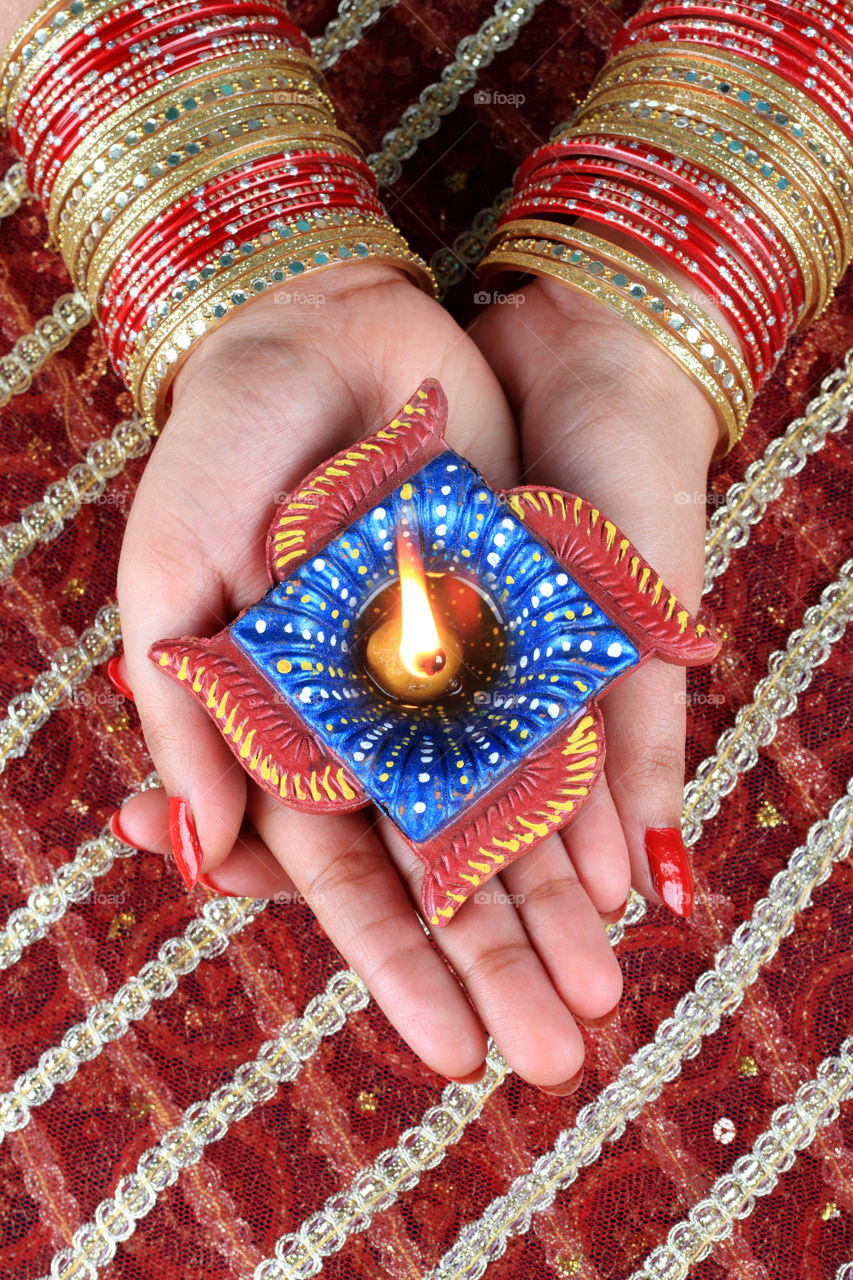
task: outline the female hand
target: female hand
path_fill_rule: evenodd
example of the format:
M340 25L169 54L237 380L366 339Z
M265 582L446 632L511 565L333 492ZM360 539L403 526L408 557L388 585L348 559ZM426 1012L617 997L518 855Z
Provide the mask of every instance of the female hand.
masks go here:
M251 783L198 703L151 665L148 645L164 637L213 634L269 588L264 559L265 536L279 496L332 453L385 423L427 375L440 379L450 402L447 441L499 487L518 482L515 426L496 379L472 342L440 306L415 289L396 268L360 263L325 272L253 304L209 335L191 355L176 380L172 412L147 467L129 519L119 570L118 592L125 647L124 671L134 694L148 747L166 789L136 796L122 808L115 833L139 846L169 852L167 794L172 799L183 834L175 853L190 885L201 865L204 883L221 891L263 897L297 889L403 1037L433 1069L456 1079L481 1071L489 1031L511 1066L530 1081L567 1092L583 1061L583 1042L572 1015L594 1020L612 1010L622 990L619 970L596 910L578 883L559 837L551 837L511 871L488 902L471 902L435 939L460 981L445 964L417 917L422 865L389 823L372 809L333 817L293 812Z
M588 499L621 529L692 613L699 607L703 577L707 468L718 439L717 417L703 394L662 349L620 317L558 281L543 276L511 296L516 305L493 305L475 320L468 331L500 379L521 431L523 481L556 485ZM683 803L686 706L684 669L653 659L602 698L606 748L605 774L576 820L561 835L581 884L600 913L614 910L626 899L630 885L652 902L664 901L679 916L692 910L692 877L679 830Z

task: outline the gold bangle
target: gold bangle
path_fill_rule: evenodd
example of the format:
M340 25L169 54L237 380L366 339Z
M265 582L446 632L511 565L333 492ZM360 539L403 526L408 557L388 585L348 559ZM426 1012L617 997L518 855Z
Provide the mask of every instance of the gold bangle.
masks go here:
M132 196L115 211L112 205L106 206L107 221L87 219L78 212L60 232L63 257L84 289L90 262L107 231L110 245L119 235L126 244L173 201L194 188L201 181L206 182L255 158L280 155L288 149L288 135L279 122L273 128L267 127L224 139L202 154L192 156L188 162L165 175L139 175L140 181ZM325 142L337 143L337 131L317 130L314 135ZM144 191L146 199L141 206L136 199ZM305 135L301 131L298 139L303 140Z
M642 45L622 52L606 64L606 75L615 77L634 69L640 73L647 66L659 73L705 74L710 80L729 79L739 103L761 112L760 103L774 116L774 122L791 133L795 143L802 142L823 165L833 164L849 189L850 181L845 175L853 174L853 145L848 144L845 151L845 136L838 134L837 127L818 101L809 97L778 75L727 49L693 45L680 44L663 61L657 45ZM815 131L826 155L821 155L818 146L806 141L804 120ZM789 118L785 122L775 119L776 109L770 100L775 98ZM796 133L796 123L791 117L800 115L801 134ZM741 98L741 91L746 91L748 100ZM636 84L636 74L631 79Z
M282 134L289 134L306 127L323 127L331 121L326 112L318 108L307 122L299 119L288 103L276 100L284 95L273 93L247 94L216 114L201 111L189 122L179 121L177 127L143 136L136 147L98 166L103 172L89 172L88 182L82 173L65 204L63 224L87 225L101 216L105 203L122 191L129 195L128 203L149 186L150 180L157 181L195 167L225 143L239 144L249 133L278 128ZM101 141L102 146L109 141L109 136Z
M754 397L754 389L750 372L736 344L704 309L692 299L687 291L663 272L623 247L578 227L539 219L523 219L503 225L495 239L495 248L510 234L517 238L532 237L549 242L552 256L593 276L603 278L612 286L653 313L672 328L708 367L708 371L721 379L736 408L745 405L747 414Z
M551 276L581 294L597 300L649 337L668 354L703 391L715 409L725 431L729 449L741 437L746 415L739 412L733 404L728 391L715 376L709 373L700 360L679 334L663 327L657 316L643 308L638 302L601 280L584 275L566 263L519 247L514 241L511 248L500 244L483 261L481 268L486 278L493 267L516 268L528 273Z
M333 119L332 107L323 99L321 107L306 91L307 81L288 80L285 72L274 69L263 71L254 67L235 72L222 71L212 76L209 69L202 80L198 68L192 68L172 82L156 85L145 94L116 108L102 127L97 127L83 139L53 178L50 194L49 225L53 233L62 219L66 201L73 209L84 192L91 189L110 172L117 161L132 153L149 137L161 137L167 126L181 124L187 127L203 120L205 111L216 108L223 100L228 107L262 92L297 93L304 101L296 101L294 105L326 109L329 118ZM232 95L220 92L234 81L241 85L245 92ZM245 91L246 78L252 78L252 89Z
M826 182L826 176L815 159L800 142L796 142L799 163L795 171L789 167L785 150L779 144L779 127L761 120L760 115L748 119L746 113L738 114L733 103L724 96L698 85L672 87L668 82L643 81L642 90L647 97L646 105L665 111L679 110L725 134L725 144L733 154L755 154L763 163L761 172L770 167L778 174L777 187L783 179L788 185L783 190L802 188L807 207L824 205L828 215L820 219L816 233L825 232L831 239L833 261L842 268L849 255L850 235L848 213L840 194L832 183ZM620 100L611 89L596 99L605 104L609 99ZM651 92L667 98L665 102L647 100ZM618 87L636 97L637 89L635 85ZM700 104L703 100L712 104L703 110Z
M670 153L674 162L682 161L711 181L715 180L726 188L729 199L738 198L754 209L766 225L778 233L781 250L790 258L790 267L782 269L789 280L805 280L807 297L814 286L815 279L810 259L806 256L805 261L798 256L797 249L805 256L806 250L792 230L793 243L780 233L780 226L787 227L788 221L776 206L765 197L760 187L741 183L739 175L731 170L723 158L717 157L710 161L706 154L695 146L691 137L680 134L674 147L674 141L668 133L655 127L646 127L644 122L633 120L628 124L616 126L608 121L596 126L563 131L560 136L595 137L606 141L613 132L632 143L641 158L643 144L649 144ZM805 303L795 318L795 324L801 323L805 310Z
M163 421L168 393L181 364L198 341L252 297L261 296L270 287L338 265L345 261L382 261L400 267L413 277L418 285L434 295L435 281L426 263L409 249L399 232L391 224L384 234L367 234L356 242L365 250L350 259L337 258L309 267L296 275L288 276L287 269L274 265L280 261L281 246L264 249L263 260L256 260L251 270L245 267L239 276L216 282L219 286L193 313L192 328L184 322L171 328L155 351L147 352L144 364L133 371L129 381L141 415L148 421L158 425ZM217 295L229 302L221 314L213 316L211 312ZM273 272L284 271L284 281L273 279ZM251 279L251 287L243 288Z
M282 258L295 258L293 277L301 273L303 256L329 244L334 244L355 231L364 232L380 230L393 226L388 219L353 208L348 210L318 211L312 215L301 215L287 222L283 216L271 221L267 228L229 248L221 246L196 263L192 273L181 273L168 295L156 289L156 309L152 312L155 299L143 299L140 305L145 309L137 335L119 334L128 351L120 371L123 375L138 357L141 350L167 324L181 323L192 318L192 299L196 305L225 277L225 271L238 271L242 262L248 270L261 251L278 245ZM283 268L274 283L281 283L288 277ZM348 254L339 255L343 260Z
M804 325L824 305L830 293L828 274L823 256L819 253L812 230L794 221L791 210L760 186L754 173L732 153L713 149L706 144L702 135L683 129L676 134L666 127L667 121L659 122L650 109L646 109L646 116L635 119L622 109L615 121L607 115L586 117L577 132L612 132L650 142L685 156L725 180L728 185L761 211L771 224L782 230L804 278L806 302L799 324Z

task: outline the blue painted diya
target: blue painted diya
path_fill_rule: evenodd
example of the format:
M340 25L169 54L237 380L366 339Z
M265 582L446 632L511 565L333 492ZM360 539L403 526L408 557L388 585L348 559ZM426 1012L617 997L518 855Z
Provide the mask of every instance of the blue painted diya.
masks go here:
M573 818L596 783L604 762L603 728L597 700L612 684L653 655L685 665L708 661L719 647L712 633L695 621L616 527L582 498L538 485L497 492L442 439L448 407L439 383L428 379L390 423L312 472L277 511L266 542L272 588L214 638L166 640L152 646L150 657L199 700L254 781L292 807L323 813L352 811L372 802L390 818L424 863L423 913L433 925L446 924L478 886ZM416 545L413 552L438 639L433 665L400 666L401 529Z

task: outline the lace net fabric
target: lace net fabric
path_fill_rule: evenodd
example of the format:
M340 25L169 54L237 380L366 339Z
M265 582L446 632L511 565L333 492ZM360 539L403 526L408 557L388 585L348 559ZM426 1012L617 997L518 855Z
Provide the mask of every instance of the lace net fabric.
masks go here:
M301 903L213 899L201 888L187 895L171 862L121 847L104 826L117 804L154 780L135 712L107 683L104 664L120 641L113 583L123 527L150 445L92 327L75 303L36 206L25 200L0 223L0 344L6 403L2 411L0 835L0 1261L2 1276L144 1280L411 1276L605 1280L846 1280L853 1272L853 936L851 666L853 459L847 422L853 399L853 289L849 277L820 321L792 345L758 403L744 443L712 471L705 611L725 642L712 668L691 674L685 828L696 871L699 903L689 925L635 901L613 938L626 980L619 1020L588 1035L586 1079L570 1099L547 1098L508 1073L495 1053L480 1086L445 1086L405 1048ZM391 209L416 248L436 260L453 314L468 318L469 269L488 229L488 212L519 161L584 95L618 22L637 6L588 0L518 4L334 5L303 2L290 12L313 37L339 16L342 54L327 73L343 121L395 182ZM497 11L502 23L456 49Z

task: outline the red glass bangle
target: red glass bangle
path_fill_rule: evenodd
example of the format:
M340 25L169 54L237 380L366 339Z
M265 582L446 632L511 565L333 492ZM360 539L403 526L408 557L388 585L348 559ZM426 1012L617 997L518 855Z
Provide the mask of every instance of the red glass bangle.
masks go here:
M733 199L727 186L716 176L702 170L691 162L654 148L644 140L596 134L585 134L542 147L521 168L527 168L526 182L517 180L516 194L524 194L543 172L547 177L561 170L566 152L587 151L605 159L611 157L628 165L647 165L659 177L687 192L695 190L703 183L709 189L702 194L706 204L718 214L724 206L719 191L721 184L728 199ZM733 216L748 234L752 234L761 255L766 252L765 243L769 241L781 260L787 263L787 274L781 271L778 263L771 262L769 273L765 267L763 274L771 298L775 279L784 280L786 294L791 298L792 317L801 314L803 304L802 279L796 258L759 209L753 208L738 191ZM535 168L530 162L544 155L548 163ZM511 215L507 213L498 220L499 227L508 221ZM748 221L756 225L757 235L746 225ZM740 247L738 239L733 240L734 247Z
M199 52L212 51L209 34L217 38L244 32L245 26L226 21L209 28L214 19L242 13L238 5L213 0L202 10L191 11L176 32L174 20L167 18L152 23L137 11L128 35L128 41L139 30L141 48L135 51L130 43L119 40L112 44L108 30L96 49L91 49L92 37L81 34L79 50L63 47L62 59L65 83L79 84L88 73L95 73L101 78L138 54L150 52L163 65L164 61L184 48L188 39L197 40L203 45ZM63 82L57 79L54 67L48 62L28 86L27 99L22 113L16 123L16 129L25 126L28 112L49 110L52 99L63 89ZM278 10L257 0L253 31L257 34L274 34L290 22ZM157 34L160 30L166 32L166 39L159 43Z
M753 380L757 386L768 369L773 356L770 335L765 327L747 317L735 301L738 287L717 258L714 244L708 247L679 228L678 235L664 221L625 205L613 196L594 198L585 190L576 195L567 194L552 204L547 200L513 202L511 209L513 218L538 218L547 213L562 215L578 214L599 223L605 231L608 227L619 226L649 248L682 269L713 297L728 316L740 337Z
M780 253L781 260L788 262L790 282L801 283L798 255L778 237L774 228L768 227L766 216L759 207L751 204L748 199L748 193L737 188L738 204L751 212L753 220L757 220L758 230L762 239L770 235L770 240ZM624 122L620 122L621 135L613 138L604 133L598 151L609 151L617 155L624 155L626 145L625 138L630 138L630 134L624 132ZM712 157L708 157L708 169L704 176L713 191L721 179L712 169ZM635 146L647 148L648 153L654 160L654 152L648 142L640 138L634 141ZM667 170L665 177L670 180L674 179L684 181L678 178L678 173ZM580 146L585 145L590 134L580 134ZM602 134L601 128L594 129L594 134ZM630 164L631 156L630 151L626 157ZM692 161L684 161L684 164L692 166ZM592 126L589 133L593 133Z
M663 4L656 5L653 12L641 10L628 25L639 31L648 22L658 23L703 20L727 23L755 39L770 39L774 46L786 46L796 56L808 63L817 56L817 50L826 46L826 39L802 37L800 24L795 19L795 12L790 10L777 26L766 20L759 9L740 5L735 0L717 4L712 0L697 0L696 4L688 0L681 3ZM836 47L829 51L842 62L849 62L844 51Z
M816 50L829 45L831 52L849 65L851 61L845 48L833 48L843 44L837 33L830 33L822 23L819 13L807 17L792 5L774 3L774 0L762 0L761 6L751 6L740 0L681 0L681 3L657 8L655 18L706 16L716 20L721 15L725 21L731 21L757 31L774 40L781 36L786 39L807 59L817 56ZM820 26L824 29L815 36L808 35L807 31ZM777 14L775 23L771 15Z
M566 163L600 164L625 167L630 176L643 175L648 182L659 185L661 180L680 191L682 200L692 201L692 211L700 215L706 213L732 228L731 243L739 246L742 235L747 236L757 257L766 259L765 273L770 279L782 278L787 294L790 285L799 279L796 263L787 246L776 234L775 228L739 194L735 197L719 176L665 150L653 148L649 143L605 135L579 134L563 140L564 153L537 169L525 185L545 181L563 169ZM787 257L787 265L784 270L779 258ZM757 222L757 229L749 224Z
M113 270L122 270L125 263L133 263L140 253L144 253L149 239L156 237L159 252L168 253L174 239L173 228L177 226L182 235L187 219L196 218L204 222L217 215L223 204L245 198L241 189L248 181L253 185L247 196L254 200L260 190L267 189L273 183L280 183L279 196L283 201L294 199L307 184L310 191L316 177L311 171L321 165L330 172L331 192L353 190L375 199L375 178L365 162L346 153L339 153L339 164L334 155L313 152L296 160L310 160L310 164L296 164L293 159L279 155L262 157L220 175L200 190L196 189L170 210L168 216L145 228L122 253ZM300 168L309 176L299 176ZM198 207L201 202L204 206L203 213ZM348 175L353 180L349 183L345 182Z
M705 291L716 299L730 294L731 286L715 270L710 277L705 274L704 264L688 257L682 248L669 244L659 230L653 230L627 214L617 213L603 220L601 208L590 200L578 199L569 201L554 212L571 217L582 217L600 224L604 237L615 227L646 249L650 249L671 260L676 267L688 275ZM751 326L744 328L731 320L742 341L746 360L756 389L770 370L769 366L760 367L761 361L757 351L758 343ZM548 211L540 206L532 207L521 206L515 211L518 218L540 218Z
M618 51L630 44L664 42L672 49L673 44L697 42L722 50L729 49L782 77L795 87L810 95L820 94L822 102L831 105L832 115L842 121L845 112L849 115L848 107L850 91L842 77L834 73L834 68L825 64L820 67L804 65L803 61L778 50L775 45L769 47L761 42L761 38L733 26L721 23L715 24L708 20L685 20L676 23L669 22L658 26L647 26L619 45ZM824 84L814 78L819 74Z
M351 193L339 194L320 204L313 198L295 202L279 211L281 193L269 193L266 199L260 200L236 220L233 214L226 214L202 236L193 236L186 244L180 245L180 237L170 250L158 245L154 246L155 257L151 262L140 255L134 259L134 269L131 276L111 274L107 311L110 312L130 280L141 276L146 282L144 293L127 297L116 309L112 319L108 324L102 312L105 333L115 326L135 328L133 311L143 309L149 305L149 300L165 290L178 287L184 274L188 276L196 269L195 264L229 250L227 246L241 240L245 241L276 223L291 222L306 213L322 213L334 209L355 209L360 214L384 219L384 212L377 199L363 200Z
M128 342L118 333L108 344L118 369L122 370L133 355L143 334L149 332L147 325L147 316L151 314L155 304L149 304L146 316L142 323L134 323L131 332L132 336ZM268 219L261 219L258 227L252 232L248 227L240 229L245 233L247 239L257 237L273 227ZM223 255L223 250L222 246L210 255L207 265L199 258L199 271L206 266L215 267ZM288 241L281 241L282 257L288 256ZM341 210L358 216L362 212L355 208ZM391 225L386 215L376 224ZM347 230L343 225L340 229L342 238L347 234ZM258 252L267 246L263 244L255 248L253 252ZM325 230L333 231L334 227L329 228L317 228L318 231ZM249 261L252 255L245 255Z
M145 292L156 295L161 286L161 276L168 276L170 284L177 285L182 274L208 254L216 251L220 243L244 235L246 227L262 213L267 221L293 221L305 212L320 213L331 208L357 207L362 213L384 218L384 210L375 194L339 190L321 202L313 191L301 196L296 192L292 200L282 191L263 190L243 209L236 213L232 208L210 217L204 215L205 235L191 231L186 223L173 232L170 242L146 244L141 236L110 273L109 286L104 291L104 307L111 311L118 296L126 291L131 280L141 278L146 281ZM134 300L129 292L116 314L116 322L121 324ZM192 237L187 243L181 243L188 235ZM139 292L138 297L141 305L143 299Z
M675 189L666 192L667 198L677 202L675 207L700 224L715 214L713 225L719 230L723 245L744 258L751 275L759 281L780 327L790 327L794 321L793 301L784 274L776 273L765 244L745 222L737 222L726 205L719 201L706 201L699 197L693 184L683 181L670 183ZM650 170L626 165L624 160L597 155L585 156L576 153L572 160L572 169L609 178L623 177L648 195L661 195L660 175ZM537 182L526 186L526 191L535 193Z
M31 156L34 180L46 200L50 195L57 176L66 159L89 132L116 106L114 102L92 118L88 114L83 121L72 114L67 127L57 137L53 144L46 131L39 140L39 146L33 149ZM175 60L170 69L176 75L196 67L199 75L181 85L181 92L191 97L200 92L202 87L221 76L225 84L232 76L235 81L251 72L243 68L223 68L217 65L218 59L238 55L257 56L258 50L246 45L245 37L238 41L229 41L216 49L217 60L199 62L194 53ZM139 79L129 85L126 96L120 99L119 105L124 105L131 97L136 96L150 86ZM46 139L48 149L43 165L39 148ZM163 96L168 95L168 86L164 81ZM318 99L318 109L325 105L322 99ZM281 74L285 74L285 68L276 68Z

